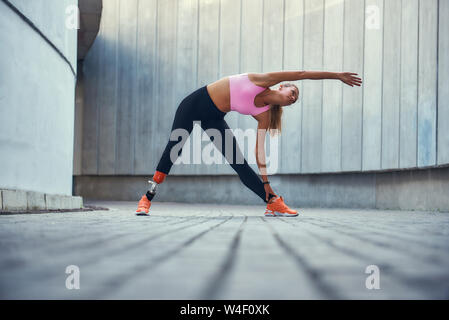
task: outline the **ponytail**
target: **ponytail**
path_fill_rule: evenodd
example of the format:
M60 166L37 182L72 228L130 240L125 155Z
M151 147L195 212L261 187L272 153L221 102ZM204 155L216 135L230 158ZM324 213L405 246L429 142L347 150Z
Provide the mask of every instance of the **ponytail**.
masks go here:
M278 135L282 134L281 133L282 127L282 122L281 120L283 111L281 106L279 105L272 105L269 111L269 125L268 129L270 133L271 136Z

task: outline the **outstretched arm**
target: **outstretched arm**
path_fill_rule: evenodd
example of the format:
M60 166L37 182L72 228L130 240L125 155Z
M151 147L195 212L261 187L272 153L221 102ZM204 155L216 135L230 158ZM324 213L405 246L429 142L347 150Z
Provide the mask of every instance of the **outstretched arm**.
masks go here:
M329 79L340 80L350 86L360 86L362 82L362 78L356 77L359 75L355 73L345 72L339 73L335 72L315 71L283 71L279 72L270 72L266 73L262 76L269 86L272 86L284 81L312 80L318 80Z
M260 171L262 177L262 181L264 182L268 181L266 166L265 153L265 136L267 132L268 126L268 120L269 119L265 118L258 121L257 136L255 154L256 152L256 161ZM269 184L264 184L265 194L267 202L270 194L277 195L273 190Z

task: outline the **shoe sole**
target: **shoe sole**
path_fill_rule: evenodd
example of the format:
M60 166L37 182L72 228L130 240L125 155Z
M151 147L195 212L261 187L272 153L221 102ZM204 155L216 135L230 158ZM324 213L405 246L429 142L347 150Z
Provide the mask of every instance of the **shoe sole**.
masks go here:
M289 217L295 217L299 215L298 213L294 214L285 213L275 212L276 216Z
M274 212L267 213L266 211L265 216L268 217L274 217L278 216L287 217L295 217L299 215L298 213L294 214L282 213L274 211Z
M144 212L136 212L136 215L139 216L148 216L151 214Z

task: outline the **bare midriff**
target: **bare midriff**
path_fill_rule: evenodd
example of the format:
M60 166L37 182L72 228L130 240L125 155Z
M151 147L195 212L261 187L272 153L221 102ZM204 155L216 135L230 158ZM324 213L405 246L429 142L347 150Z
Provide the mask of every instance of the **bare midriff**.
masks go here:
M229 77L226 77L207 85L207 90L212 100L219 110L226 113L231 111L230 102L230 94ZM257 107L264 107L264 102L259 98L260 94L264 92L264 91L255 96L254 102Z

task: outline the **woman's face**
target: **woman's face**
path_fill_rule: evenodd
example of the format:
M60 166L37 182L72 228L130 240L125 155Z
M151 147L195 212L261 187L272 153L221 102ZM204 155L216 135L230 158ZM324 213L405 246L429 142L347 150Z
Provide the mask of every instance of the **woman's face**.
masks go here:
M279 89L278 90L281 95L281 100L280 104L283 106L287 106L292 104L296 102L298 98L299 93L297 88L293 86L285 87L287 86L281 85Z

